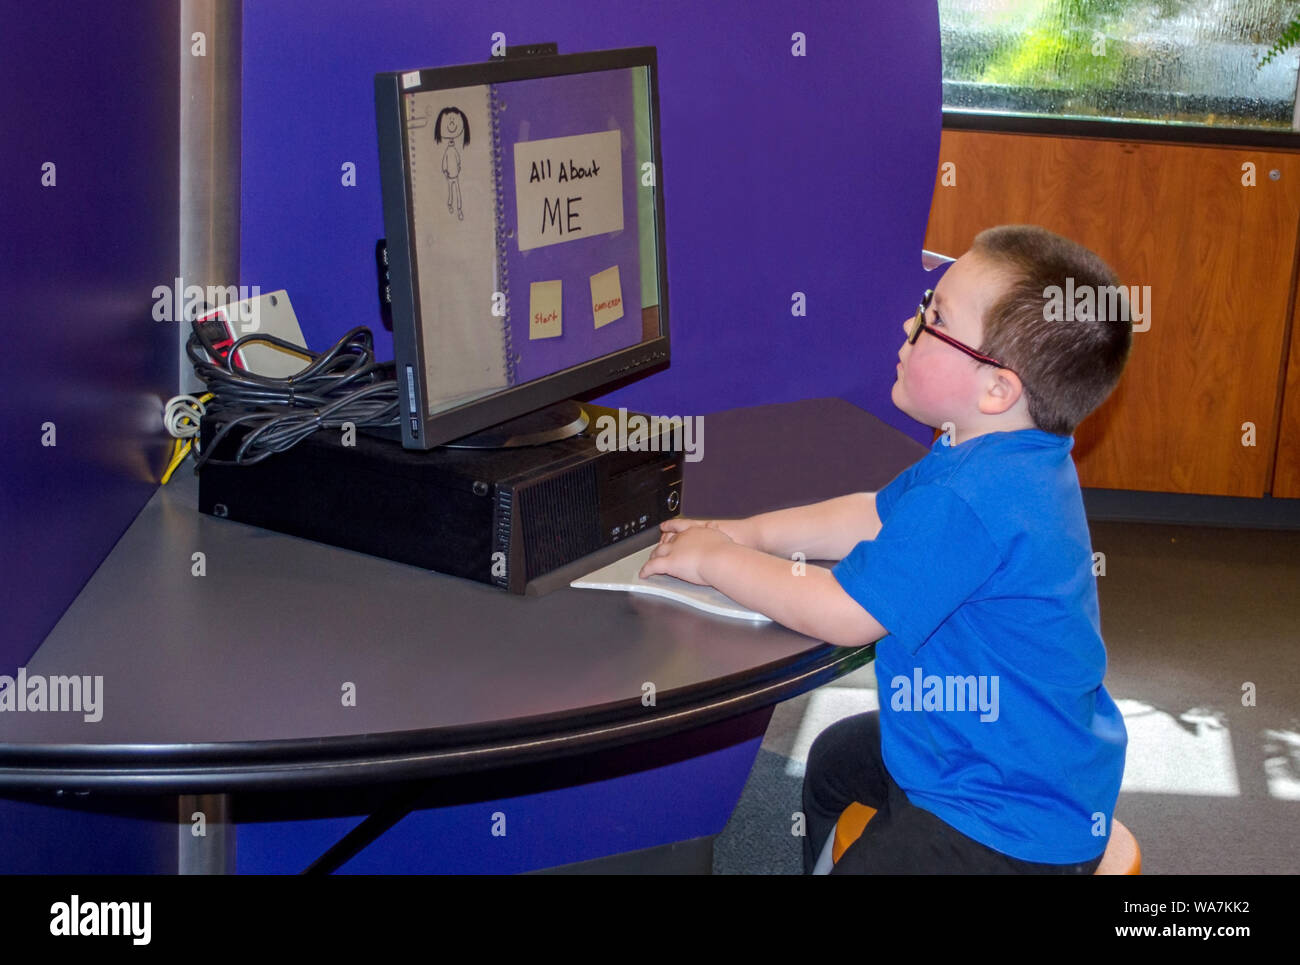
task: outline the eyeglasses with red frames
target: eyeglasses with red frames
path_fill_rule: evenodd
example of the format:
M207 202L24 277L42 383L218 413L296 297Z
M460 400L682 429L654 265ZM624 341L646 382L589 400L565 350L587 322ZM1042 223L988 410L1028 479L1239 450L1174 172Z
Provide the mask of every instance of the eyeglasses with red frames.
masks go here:
M1000 361L981 353L959 341L939 331L925 322L925 316L934 294L934 290L927 290L923 297L908 335L908 343L914 345L923 331L927 331L932 335L947 343L980 362L1015 372Z

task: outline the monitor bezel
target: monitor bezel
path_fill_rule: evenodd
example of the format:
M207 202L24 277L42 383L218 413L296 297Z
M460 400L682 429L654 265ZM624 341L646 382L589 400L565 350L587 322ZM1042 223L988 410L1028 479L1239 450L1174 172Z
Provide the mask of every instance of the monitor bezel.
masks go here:
M411 83L416 70L383 72L375 75L375 98L396 367L402 409L401 430L404 447L427 450L559 402L638 376L662 370L670 363L669 308L657 59L655 47L637 47L572 54L497 58L483 63L418 69L419 84ZM637 67L649 68L650 142L653 160L659 305L659 336L502 391L430 414L425 383L424 344L418 307L418 278L415 264L411 188L407 172L408 145L403 117L403 96L411 92Z

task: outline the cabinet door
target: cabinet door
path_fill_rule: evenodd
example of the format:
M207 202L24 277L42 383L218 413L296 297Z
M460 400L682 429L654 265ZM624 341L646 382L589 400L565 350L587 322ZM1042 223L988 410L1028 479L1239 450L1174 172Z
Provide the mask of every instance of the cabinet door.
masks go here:
M944 132L926 248L952 254L964 252L980 229L1006 223L1036 223L1092 248L1118 272L1122 285L1141 287L1150 330L1135 332L1131 357L1117 389L1077 430L1074 452L1082 485L1090 487L1256 497L1269 492L1277 443L1283 359L1300 212L1300 154L1238 147L1119 141L948 130Z
M1271 495L1276 498L1300 498L1300 330L1295 316L1300 316L1300 299L1295 299L1292 321L1289 353L1284 380L1283 399L1278 436L1277 455L1271 491Z

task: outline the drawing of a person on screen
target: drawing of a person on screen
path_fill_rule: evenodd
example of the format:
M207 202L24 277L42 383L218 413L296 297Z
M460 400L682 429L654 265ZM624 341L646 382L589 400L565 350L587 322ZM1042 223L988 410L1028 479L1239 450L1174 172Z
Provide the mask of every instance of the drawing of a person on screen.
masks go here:
M464 220L461 205L461 194L458 180L461 170L461 154L457 144L457 139L461 139L461 147L468 147L470 139L467 117L458 107L446 107L439 112L434 129L434 141L438 144L446 143L441 169L448 182L448 193L447 202L449 214L454 212L459 220Z

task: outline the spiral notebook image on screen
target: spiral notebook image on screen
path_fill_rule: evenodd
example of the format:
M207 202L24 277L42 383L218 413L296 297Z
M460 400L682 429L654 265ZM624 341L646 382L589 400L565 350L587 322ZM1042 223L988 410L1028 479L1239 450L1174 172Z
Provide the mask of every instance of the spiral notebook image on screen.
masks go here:
M658 544L654 544L571 582L571 587L610 590L620 590L656 596L676 601L715 615L764 623L772 622L769 617L741 606L729 597L712 587L698 585L663 574L656 574L644 579L639 577L638 573Z
M500 291L508 298L508 286L499 283L503 258L497 224L500 204L499 142L493 93L488 85L434 91L405 99L412 199L422 215L413 240L420 264L418 283L424 323L423 336L427 380L437 404L454 403L506 387L516 382L509 324L501 305L493 303L492 293Z

